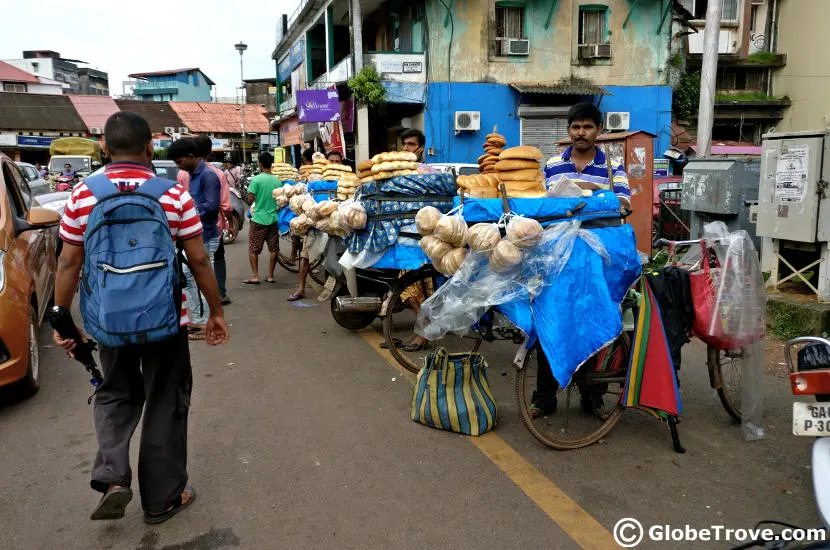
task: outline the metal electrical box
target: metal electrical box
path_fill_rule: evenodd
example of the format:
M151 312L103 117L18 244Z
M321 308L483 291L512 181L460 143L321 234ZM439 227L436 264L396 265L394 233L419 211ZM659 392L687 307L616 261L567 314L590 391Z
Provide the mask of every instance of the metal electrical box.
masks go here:
M731 231L746 230L755 241L756 247L760 247L752 217L752 207L758 202L758 192L761 163L759 159L739 159L708 158L690 160L683 170L683 185L681 199L681 209L690 211L690 238L695 239L703 236L703 225L712 221L723 221Z
M812 243L830 240L830 203L826 203L828 179L830 179L830 129L826 131L767 134L763 136L761 180L758 221L758 234L765 237L805 243Z

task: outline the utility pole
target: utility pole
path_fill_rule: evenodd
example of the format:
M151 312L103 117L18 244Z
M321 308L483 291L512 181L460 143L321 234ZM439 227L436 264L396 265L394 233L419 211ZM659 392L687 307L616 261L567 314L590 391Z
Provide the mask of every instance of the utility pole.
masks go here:
M703 158L708 157L710 153L715 101L719 40L722 2L718 0L710 0L707 7L702 64L697 139L697 158Z
M246 156L245 146L246 144L245 125L245 88L243 66L243 52L247 49L247 45L241 42L235 45L235 49L240 53L240 70L241 86L240 90L241 104L241 118L242 148L242 168L244 172Z
M355 145L355 160L364 160L369 158L369 133L368 106L362 105L356 105L355 121L357 133L357 137ZM362 23L362 10L360 4L361 0L351 0L351 4L353 49L353 62L355 75L363 69Z

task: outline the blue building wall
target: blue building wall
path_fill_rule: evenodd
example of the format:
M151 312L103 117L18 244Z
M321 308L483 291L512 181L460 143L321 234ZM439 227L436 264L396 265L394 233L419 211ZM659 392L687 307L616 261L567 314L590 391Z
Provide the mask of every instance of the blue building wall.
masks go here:
M196 101L207 102L211 101L211 88L201 73L197 71L183 72L171 75L156 75L147 77L147 82L162 86L169 83L169 87L157 90L164 93L157 93L151 88L137 89L135 93L145 100L162 101Z
M486 135L491 132L494 125L498 125L498 132L505 136L509 146L520 144L520 123L518 113L519 94L508 85L488 83L458 83L437 82L428 84L424 113L424 131L428 148L433 148L434 155L426 155L426 163L475 163L478 157L483 154L482 146ZM627 111L631 113L631 130L642 130L656 135L655 154L656 158L663 158L662 154L670 145L672 90L670 86L602 86L613 95L602 96L599 104L602 111ZM465 132L458 135L454 134L453 112L462 110L481 111L481 131L475 133Z
M603 86L611 95L602 96L599 105L603 112L616 111L627 111L631 113L630 124L630 131L641 130L657 135L654 153L656 158L663 158L663 152L670 148L671 140L672 88L668 86Z
M517 113L518 94L506 84L475 83L457 83L437 82L428 84L424 113L424 123L427 148L432 148L435 154L426 156L426 163L454 162L459 163L474 163L484 152L482 148L486 135L491 133L494 125L498 125L498 132L504 135L509 145L518 145L520 140L520 127ZM454 132L454 111L471 110L481 112L481 131L475 133L464 132L456 136Z

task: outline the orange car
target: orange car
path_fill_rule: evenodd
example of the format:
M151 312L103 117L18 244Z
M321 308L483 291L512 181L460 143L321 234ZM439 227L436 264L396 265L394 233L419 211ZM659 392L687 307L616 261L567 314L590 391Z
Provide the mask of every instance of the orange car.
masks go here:
M0 386L16 383L21 393L31 395L40 388L38 334L45 313L53 298L56 266L56 232L52 229L60 223L60 215L55 211L36 206L24 177L12 160L0 152Z

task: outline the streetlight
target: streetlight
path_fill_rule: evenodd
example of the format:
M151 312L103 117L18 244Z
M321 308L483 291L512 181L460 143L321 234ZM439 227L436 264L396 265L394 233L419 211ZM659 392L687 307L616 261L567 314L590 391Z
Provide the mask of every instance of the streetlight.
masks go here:
M245 108L244 89L243 56L244 51L247 49L247 45L242 42L235 44L235 49L240 53L240 67L241 89L241 94L242 102L241 106L242 144L242 161L243 169L244 171L245 159L245 123L244 106Z

